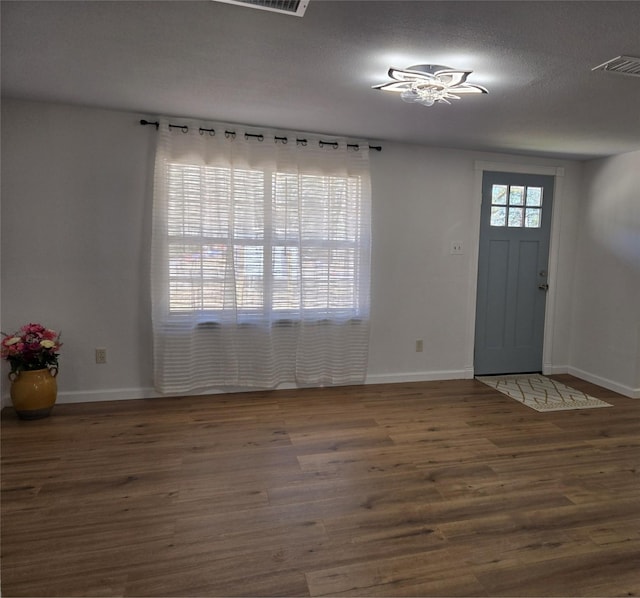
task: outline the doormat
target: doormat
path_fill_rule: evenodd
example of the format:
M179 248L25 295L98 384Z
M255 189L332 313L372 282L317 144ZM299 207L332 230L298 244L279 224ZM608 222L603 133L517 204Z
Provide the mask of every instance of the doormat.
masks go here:
M500 392L539 412L569 410L590 408L609 407L613 405L596 398L539 374L520 375L483 376L476 379L494 388Z

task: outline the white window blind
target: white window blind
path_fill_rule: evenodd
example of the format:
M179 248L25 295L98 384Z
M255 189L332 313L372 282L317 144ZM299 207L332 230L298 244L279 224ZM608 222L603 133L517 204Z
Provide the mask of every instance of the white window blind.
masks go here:
M162 122L156 158L152 252L152 294L154 341L154 369L157 388L163 392L183 392L210 387L244 386L269 388L286 381L307 384L343 384L364 381L368 347L370 244L370 192L367 143L349 149L345 140L328 146L308 137L306 145L277 142L274 135L265 135L262 143L254 138L199 135L197 124L191 123L187 134Z

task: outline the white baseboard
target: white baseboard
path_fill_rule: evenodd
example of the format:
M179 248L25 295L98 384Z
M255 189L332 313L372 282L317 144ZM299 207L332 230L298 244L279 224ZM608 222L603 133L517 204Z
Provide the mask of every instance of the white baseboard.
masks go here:
M164 396L151 387L108 389L89 391L77 391L59 392L57 403L77 403L126 400L159 398ZM465 379L472 379L474 375L472 367L458 370L429 371L391 374L375 374L367 376L365 384L377 384ZM567 373L621 394L629 398L640 399L640 388L632 388L570 366L558 366L544 365L543 374L562 374ZM193 396L200 394L218 394L226 391L207 390L209 391L188 393ZM2 402L2 407L11 405L9 396L4 396ZM282 389L297 387L292 383L278 387ZM239 389L235 392L249 389Z
M57 404L72 403L83 403L107 401L114 401L140 399L153 398L162 396L152 388L127 388L125 389L115 389L91 391L78 391L58 392L56 402ZM11 406L11 397L8 395L2 397L2 408Z
M629 398L640 399L640 388L633 388L629 386L623 385L608 379L573 367L569 367L567 373L584 380L621 394Z
M90 391L76 391L58 392L57 403L78 403L125 400L154 398L162 396L150 387L148 388L133 388L109 389Z
M145 388L132 388L105 390L84 392L80 391L59 392L56 403L79 403L143 399L166 398L181 396L192 396L254 391L257 389L231 389L225 390L211 389L199 391L191 391L181 394L166 394L160 393L151 387ZM293 384L289 388L296 388Z
M131 388L109 389L86 391L58 391L57 403L61 404L127 400L160 398L168 395L163 395L151 387L142 387L138 388ZM467 379L473 379L473 371L468 369L460 370L432 371L415 373L385 374L367 376L365 384L376 384L410 382ZM213 390L187 393L191 396L202 394L217 394L231 391ZM294 389L298 387L294 384L281 384L278 389ZM2 402L2 407L11 405L10 398L6 395ZM256 389L234 389L230 392L248 392Z
M569 373L569 366L565 365L561 366L555 366L551 364L544 364L542 371L543 375L566 374Z
M448 380L470 379L474 378L472 369L463 369L459 370L454 370L432 371L406 373L392 374L376 374L367 376L364 384L376 384L429 381Z

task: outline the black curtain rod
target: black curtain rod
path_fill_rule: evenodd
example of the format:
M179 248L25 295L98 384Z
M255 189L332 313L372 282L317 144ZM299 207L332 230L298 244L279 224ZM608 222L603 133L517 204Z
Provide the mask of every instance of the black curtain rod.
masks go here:
M339 142L318 140L320 147L330 146L337 150ZM261 142L265 139L263 134L256 134L244 133L245 139L254 138ZM179 129L186 134L190 128L186 125L177 125L169 123L168 126L171 129L175 128ZM215 136L216 130L199 127L199 133L203 136L206 132L211 136ZM152 125L159 129L159 121L148 121L142 118L139 125ZM274 136L274 141L285 144L289 141L287 137ZM236 138L236 132L224 130L225 138ZM296 143L302 145L307 145L308 140L296 138ZM381 151L383 147L368 145L369 149L377 151ZM347 148L352 148L356 150L360 149L358 144L347 144Z

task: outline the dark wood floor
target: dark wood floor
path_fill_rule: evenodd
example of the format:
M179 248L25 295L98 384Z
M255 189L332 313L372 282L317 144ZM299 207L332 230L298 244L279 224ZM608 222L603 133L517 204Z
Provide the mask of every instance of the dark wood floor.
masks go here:
M2 415L2 596L640 596L640 403L567 376L554 377L612 403L615 407L539 414L478 382L470 380L55 406L51 419L20 422L9 408Z

